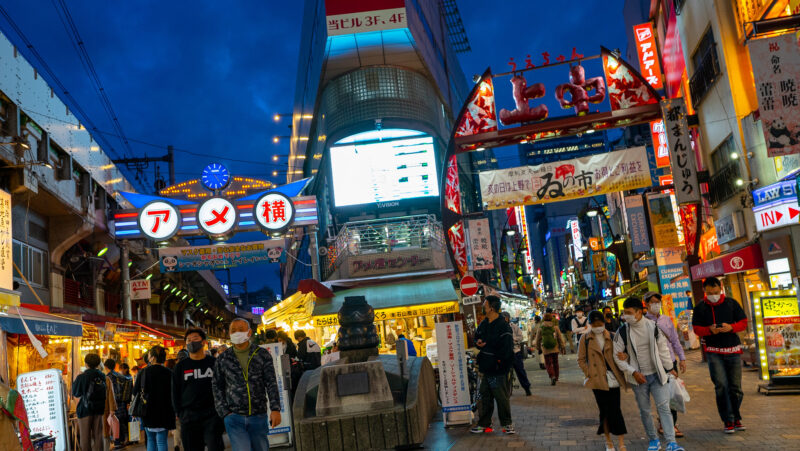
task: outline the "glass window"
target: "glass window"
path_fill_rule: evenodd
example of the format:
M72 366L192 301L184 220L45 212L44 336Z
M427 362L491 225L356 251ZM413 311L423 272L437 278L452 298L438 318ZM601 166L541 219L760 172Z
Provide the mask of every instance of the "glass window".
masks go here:
M736 159L731 155L736 154L735 143L731 134L711 153L711 158L712 168L714 172L718 172Z
M32 286L41 287L46 285L48 266L47 252L21 242L14 240L12 249L14 262L17 266L22 274ZM14 278L24 285L24 281L15 270L14 273Z
M695 69L701 66L703 62L703 59L706 55L715 45L712 28L709 28L701 39L695 52L692 57Z

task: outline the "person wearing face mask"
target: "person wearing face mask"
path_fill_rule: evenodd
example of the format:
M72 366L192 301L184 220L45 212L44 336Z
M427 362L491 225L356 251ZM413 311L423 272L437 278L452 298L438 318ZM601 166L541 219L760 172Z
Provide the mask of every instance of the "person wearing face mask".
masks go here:
M678 333L671 319L668 315L661 315L662 297L659 293L652 291L645 294L643 298L648 309L646 316L657 324L659 330L668 340L670 353L673 360L673 364L678 366L681 373L686 373L686 363L684 351L679 339ZM685 436L677 427L677 411L671 408L676 437L681 438ZM663 434L663 430L659 427L659 432Z
M185 451L203 451L205 446L210 451L221 451L225 448L222 439L223 426L215 408L212 384L216 359L205 353L207 342L206 333L200 329L189 329L185 334L186 349L188 357L181 360L176 364L173 374L173 382L172 401L175 412L180 421L180 437Z
M599 311L594 311L589 314L591 332L586 334L579 344L578 363L586 379L584 385L593 391L600 414L600 423L597 434L605 434L607 451L615 451L611 435L618 435L619 451L625 451L624 436L627 432L624 419L620 405L620 394L621 388L627 389L628 385L621 370L614 359L614 347L611 333L606 329L604 316Z
M675 428L669 406L670 398L668 383L668 372L677 376L666 339L654 322L644 316L643 304L640 298L633 296L625 300L623 307L626 324L620 328L614 338L614 359L620 369L625 373L628 383L632 385L644 429L649 439L648 451L661 451L661 443L650 412L651 396L655 402L667 445L666 451L684 451L682 447L675 442Z
M575 314L575 317L572 321L571 326L571 330L575 338L575 344L580 343L582 336L590 331L591 327L587 318L586 318L583 309L578 309Z
M743 399L741 380L742 368L741 354L742 350L741 343L737 333L746 330L747 318L740 304L735 299L723 295L720 281L714 277L709 277L703 281L704 299L695 306L692 321L693 329L696 335L703 338L703 345L708 363L710 375L715 387L716 401L720 417L724 424L724 432L728 434L746 430L741 421L740 407Z
M604 325L607 330L613 334L615 334L618 329L620 325L619 320L615 318L611 307L607 306L602 309L604 318Z
M223 420L233 449L237 451L265 451L269 449L268 436L269 428L276 428L281 423L280 400L272 354L268 350L250 342L252 332L249 322L238 317L231 322L229 330L233 346L220 354L215 363L212 384L216 411Z
M175 429L176 419L172 404L172 372L165 367L166 357L166 350L162 346L156 345L147 352L150 365L140 371L133 388L133 393L143 393L147 402L146 415L141 419L146 433L148 451L167 451L168 441L168 431Z

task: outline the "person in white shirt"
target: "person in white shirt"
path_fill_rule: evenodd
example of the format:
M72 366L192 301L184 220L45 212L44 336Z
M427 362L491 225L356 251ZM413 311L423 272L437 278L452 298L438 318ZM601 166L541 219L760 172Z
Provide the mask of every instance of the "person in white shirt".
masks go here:
M523 340L523 332L515 322L511 322L510 314L506 312L502 312L501 314L511 327L513 340L513 345L514 359L513 366L518 379L527 396L531 396L531 391L530 390L531 384L528 378L523 362L521 345Z
M571 324L571 330L575 339L575 345L579 344L582 336L587 333L591 332L591 326L583 310L578 309L575 314L576 315Z

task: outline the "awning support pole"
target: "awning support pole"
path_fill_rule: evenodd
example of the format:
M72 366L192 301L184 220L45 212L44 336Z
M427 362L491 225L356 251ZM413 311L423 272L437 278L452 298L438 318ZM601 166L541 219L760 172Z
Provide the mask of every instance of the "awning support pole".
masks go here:
M124 319L130 321L132 320L132 310L130 290L130 273L128 265L129 257L128 240L123 240L120 246L121 250L120 264L122 280L122 298Z

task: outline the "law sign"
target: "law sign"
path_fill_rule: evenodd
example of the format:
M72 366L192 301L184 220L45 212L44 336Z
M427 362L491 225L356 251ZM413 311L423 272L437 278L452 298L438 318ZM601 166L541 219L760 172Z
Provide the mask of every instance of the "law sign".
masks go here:
M69 449L69 436L66 425L66 409L65 390L60 370L48 369L46 370L24 373L17 376L16 387L23 400L28 419L28 426L31 434L38 433L55 437L56 441L53 451L64 451Z
M478 282L473 276L466 275L461 279L460 284L460 288L463 295L468 296L472 296L478 293L479 286Z
M755 217L757 231L762 231L796 224L800 223L800 208L798 201L796 182L792 180L790 181L779 182L753 191L753 197L754 203L753 212Z
M130 295L132 300L147 300L151 298L151 285L150 280L139 279L141 280L132 280L129 282L130 286Z

